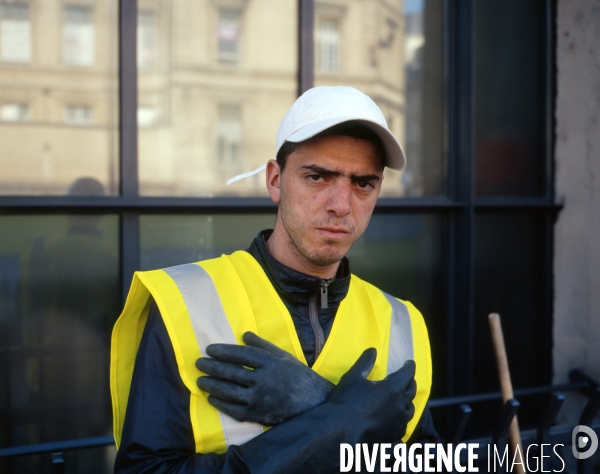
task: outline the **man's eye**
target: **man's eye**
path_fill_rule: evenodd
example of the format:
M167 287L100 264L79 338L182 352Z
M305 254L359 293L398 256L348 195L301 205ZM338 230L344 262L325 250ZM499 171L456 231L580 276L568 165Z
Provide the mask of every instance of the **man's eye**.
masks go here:
M308 179L314 182L318 182L322 181L323 177L319 175L313 174L312 175L308 175Z
M358 184L358 186L364 189L370 188L374 188L373 184L371 182L367 181L360 181L356 184Z

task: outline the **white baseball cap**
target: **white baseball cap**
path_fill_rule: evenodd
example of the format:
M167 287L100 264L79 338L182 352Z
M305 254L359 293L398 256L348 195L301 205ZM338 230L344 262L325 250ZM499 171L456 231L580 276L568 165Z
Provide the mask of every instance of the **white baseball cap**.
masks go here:
M405 154L401 145L389 129L384 116L377 104L368 96L355 88L347 86L319 86L310 89L300 96L285 115L279 127L276 142L276 156L284 143L289 142L299 143L309 139L336 125L347 122L357 122L369 128L380 138L384 153L384 162L387 167L397 170L404 169L406 162ZM253 175L265 169L266 164L251 172L239 175L229 180L227 184Z

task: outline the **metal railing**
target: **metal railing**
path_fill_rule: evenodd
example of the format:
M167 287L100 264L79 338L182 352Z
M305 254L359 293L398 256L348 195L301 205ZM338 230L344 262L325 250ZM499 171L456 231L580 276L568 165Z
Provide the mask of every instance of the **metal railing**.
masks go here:
M600 423L594 423L594 419L600 410L600 385L577 369L570 372L570 383L514 390L515 398L506 402L491 436L469 440L468 443L478 443L477 455L479 460L486 460L489 454L488 446L492 444L501 450L507 445L509 427L520 406L517 398L534 395L551 394L548 403L537 425L537 429L522 432L522 444L524 448L533 444L561 444L565 446L571 446L573 427L553 427L557 415L565 400L565 396L560 392L578 391L587 396L588 400L579 418L578 424L587 426L600 435ZM70 451L110 446L115 444L112 436L97 437L2 448L0 448L0 459L13 457L51 453L50 459L53 474L63 474L65 464L63 453ZM431 408L456 407L458 411L458 420L455 424L454 432L447 441L455 445L463 441L463 436L473 413L470 404L501 399L501 392L489 392L470 395L432 399L428 402ZM577 460L577 474L589 474L591 468L590 459ZM466 455L466 451L461 451L461 460ZM508 462L504 471L493 472L508 472Z

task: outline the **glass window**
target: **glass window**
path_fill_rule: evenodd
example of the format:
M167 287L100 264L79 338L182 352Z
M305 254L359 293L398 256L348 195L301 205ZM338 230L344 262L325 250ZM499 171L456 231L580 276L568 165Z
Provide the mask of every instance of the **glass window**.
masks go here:
M3 104L0 109L0 120L7 122L26 122L30 120L30 114L29 107L27 104L10 103L6 104Z
M241 119L241 110L239 105L235 104L233 105L219 105L217 128L217 151L221 181L229 179L232 176L241 172L241 167L242 162L240 154L242 138Z
M158 110L153 106L147 106L143 105L138 107L137 115L138 127L149 127L153 126L156 122L158 117Z
M0 249L0 384L3 388L0 403L3 421L0 425L0 437L3 446L14 446L112 434L111 409L108 381L110 333L120 310L119 285L119 224L117 216L103 215L44 215L10 216L0 216L0 227L3 231ZM12 472L46 472L50 467L48 455L14 460ZM104 452L97 451L88 462L99 472L106 472L109 466ZM70 468L81 473L75 462Z
M138 69L138 103L144 107L153 107L155 111L140 112L139 149L140 194L146 195L191 196L267 196L263 173L227 186L226 181L239 173L251 171L275 157L275 140L279 123L296 98L297 88L297 5L294 1L264 0L259 2L231 1L198 2L194 0L183 0L175 2L153 2L156 33L157 67ZM150 128L151 116L157 117Z
M444 193L445 166L444 161L445 152L444 41L444 9L441 3L428 0L411 0L404 2L385 1L332 3L316 1L315 6L315 85L351 85L369 95L379 106L383 112L389 127L402 144L407 156L407 167L401 172L386 169L381 195L385 197L437 195Z
M546 18L544 2L523 2L516 0L492 0L474 3L475 25L475 96L476 194L483 196L504 195L537 196L544 195L547 189L546 178L547 174L546 122L549 111L545 110L546 93L544 73L544 41Z
M248 248L258 232L264 229L273 228L275 220L275 214L260 214L238 215L182 215L158 216L148 215L140 217L141 268L144 270L162 268L217 257L225 253L231 253L237 250L243 250Z
M5 62L26 63L31 61L31 25L29 15L29 5L24 3L11 3L9 4L2 4L0 10L1 14L0 31L0 59Z
M316 40L317 44L317 71L326 73L338 71L340 59L340 33L339 24L336 20L320 19L319 18L316 31L317 36Z
M105 196L118 193L119 172L118 159L118 35L117 24L118 2L108 1L67 3L59 0L50 0L42 2L0 2L0 102L0 195L65 195L77 180L84 177L92 178L101 183ZM17 47L27 49L27 57L36 59L25 66L15 61L4 61L4 53ZM14 46L6 39L14 37ZM27 35L18 33L26 28ZM29 29L34 33L30 42ZM18 53L12 52L10 57L15 58Z
M93 11L91 7L79 5L66 5L64 13L63 38L63 52L65 64L77 66L92 66L95 62L95 49L96 35L93 20Z
M92 107L83 105L73 105L65 107L65 123L71 125L91 125L93 122L93 111Z
M157 43L156 35L157 33L155 15L153 11L140 11L138 14L137 39L138 46L137 55L138 67L153 67L156 65Z
M276 127L297 96L298 2L275 0L139 0L137 22L139 184L141 196L266 196L264 173L225 187L229 177L258 167L274 156ZM32 216L28 199L10 198L0 221L0 447L112 433L107 379L110 330L121 308L119 279L120 249L138 237L136 228L124 227L121 241L118 215L67 214L63 207ZM353 273L394 295L413 302L427 320L434 364L433 396L462 393L467 386L457 381L456 357L469 353L465 378L476 392L498 390L486 318L491 310L502 314L510 360L522 358L529 364L511 363L515 387L549 384L551 376L551 281L548 276L551 229L549 210L481 211L475 217L475 248L459 257L461 269L474 266L475 282L451 280L457 273L454 256L445 254L455 239L470 232L471 221L453 218L473 205L459 206L441 214L379 208L367 230L348 255ZM0 0L0 194L92 196L119 195L118 0ZM375 99L406 152L409 164L403 172L386 171L382 197L440 196L446 192L446 122L446 88L457 72L447 68L446 20L461 26L455 15L445 16L449 3L430 0L314 0L314 84L323 85L350 84ZM458 95L451 102L474 108L475 126L475 138L476 191L479 196L542 195L549 189L546 92L548 13L540 3L495 0L474 3L475 97ZM230 213L224 207L209 215L185 214L180 201L162 201L159 215L142 215L126 206L120 210L139 218L140 268L145 270L192 262L247 248L258 232L275 224L275 211ZM111 471L107 449L72 451L66 461L72 472ZM0 461L0 472L47 472L50 468L47 454ZM499 403L473 418L475 431L492 422ZM523 424L539 419L539 408L522 399ZM73 206L86 205L86 199L72 198ZM465 301L472 284L476 285L473 297ZM475 319L464 320L474 306ZM124 96L126 108L135 102ZM463 337L474 330L472 342ZM471 55L468 47L457 54ZM452 314L459 305L467 310Z
M219 19L217 31L218 45L218 56L221 61L230 61L235 62L239 60L239 56L241 23L241 14L239 10L235 10L219 8Z
M489 213L477 214L475 226L474 350L473 361L474 392L498 391L499 387L495 366L494 352L491 348L491 339L488 318L489 313L496 312L500 314L513 386L519 388L548 385L552 382L551 308L545 308L547 282L551 275L547 274L546 221L546 216L527 212ZM530 405L532 398L523 398L518 421L525 426L539 420L544 405ZM478 423L495 422L480 416Z

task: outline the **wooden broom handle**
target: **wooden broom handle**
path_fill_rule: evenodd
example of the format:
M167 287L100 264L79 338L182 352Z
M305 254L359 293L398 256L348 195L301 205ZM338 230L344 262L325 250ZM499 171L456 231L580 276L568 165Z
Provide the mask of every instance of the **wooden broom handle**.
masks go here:
M510 399L514 398L514 396L510 374L504 341L499 313L492 313L488 315L496 359L502 395L503 403ZM509 427L509 439L512 450L513 457L518 445L520 453L520 457L516 459L523 461L523 452L521 439L517 416L515 415ZM524 466L521 464L515 464L515 471L519 474L525 474Z

